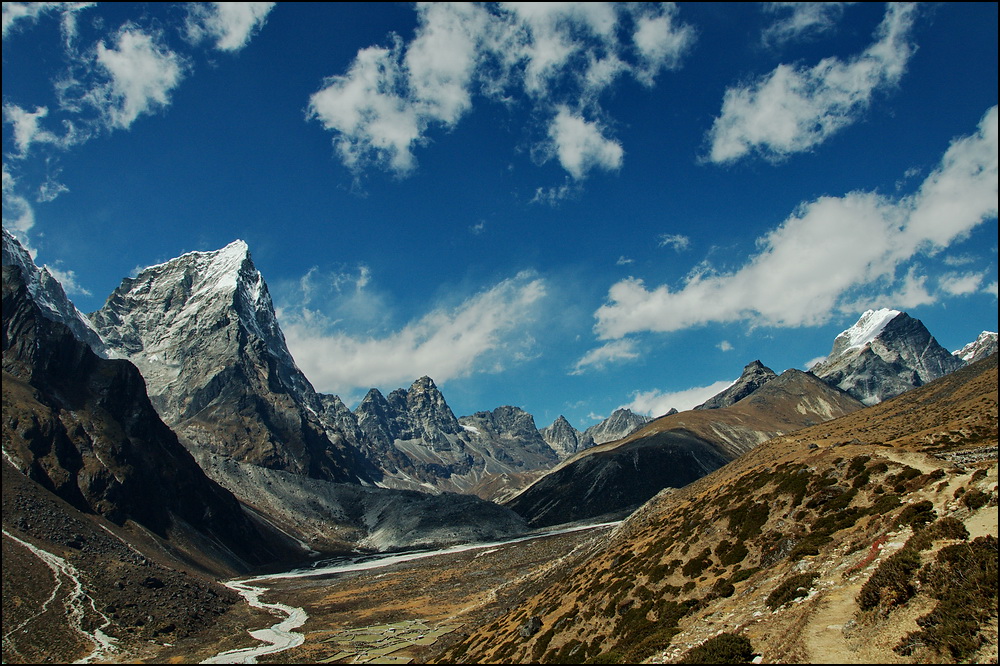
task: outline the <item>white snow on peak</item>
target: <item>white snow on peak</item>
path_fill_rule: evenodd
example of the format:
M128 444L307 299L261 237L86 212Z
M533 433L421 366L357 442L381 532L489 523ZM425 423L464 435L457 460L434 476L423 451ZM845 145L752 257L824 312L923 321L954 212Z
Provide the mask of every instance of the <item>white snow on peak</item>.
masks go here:
M463 424L461 424L463 429L474 434L480 434L480 429L474 426Z
M889 323L902 312L890 309L880 309L878 310L867 310L852 327L842 332L838 337L838 341L844 338L847 343L843 351L864 347L877 338Z
M968 362L976 355L980 348L988 344L991 340L995 341L998 336L998 332L983 331L976 340L967 344L962 349L951 352L953 355L959 357L964 361Z

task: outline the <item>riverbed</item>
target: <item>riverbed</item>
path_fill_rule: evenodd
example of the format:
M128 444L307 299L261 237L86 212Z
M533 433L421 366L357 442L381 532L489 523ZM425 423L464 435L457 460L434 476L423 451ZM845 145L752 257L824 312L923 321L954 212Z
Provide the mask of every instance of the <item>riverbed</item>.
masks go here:
M387 650L399 645L391 659L400 664L433 653L436 639L461 629L479 616L492 614L510 595L518 595L561 565L597 537L619 523L609 522L590 525L576 525L494 542L458 545L440 549L323 560L287 571L226 583L252 606L270 611L279 621L270 626L248 630L247 646L216 653L202 663L258 663L258 658L268 662L324 662L349 653L352 638L359 628L389 626L401 622L426 622L424 635L412 645L389 641ZM280 602L264 603L261 596L280 598ZM428 644L426 635L433 634L435 641Z

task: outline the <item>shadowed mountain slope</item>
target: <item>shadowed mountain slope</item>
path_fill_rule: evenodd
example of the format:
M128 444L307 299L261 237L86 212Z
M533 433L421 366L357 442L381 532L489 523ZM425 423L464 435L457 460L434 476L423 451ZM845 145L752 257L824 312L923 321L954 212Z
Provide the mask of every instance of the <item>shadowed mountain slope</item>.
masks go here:
M861 404L846 394L803 372L790 370L770 380L744 400L726 408L686 411L657 419L624 439L590 448L569 459L505 504L535 526L552 525L630 509L647 500L663 488L684 486L718 468L771 437L840 416L860 408Z

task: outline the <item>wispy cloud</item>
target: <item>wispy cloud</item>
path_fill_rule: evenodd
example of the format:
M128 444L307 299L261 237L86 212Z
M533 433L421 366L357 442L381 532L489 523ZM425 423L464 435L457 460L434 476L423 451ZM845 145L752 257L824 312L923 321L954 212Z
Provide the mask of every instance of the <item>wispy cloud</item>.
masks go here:
M688 249L690 245L690 238L686 236L678 234L661 234L658 239L658 247L669 247L678 252L680 252Z
M771 2L761 4L764 11L781 17L763 31L762 39L765 44L775 46L792 41L813 37L833 29L843 14L844 6L854 3L830 2Z
M79 283L75 272L71 270L62 270L47 264L44 267L62 286L67 295L72 296L76 295L91 296L92 294L89 290L85 288Z
M489 6L485 5L430 3L417 5L418 28L409 44L392 34L390 47L374 46L361 50L344 75L330 76L310 99L308 115L334 133L334 146L343 164L357 172L374 165L402 176L416 168L414 149L427 142L428 132L435 127L450 129L471 109L475 92L493 100L527 99L545 125L544 138L536 145L535 154L555 159L576 180L585 178L591 169L617 170L621 166L624 150L612 136L597 99L622 76L630 76L649 86L661 70L677 67L694 40L694 30L678 22L674 5L639 5L608 3L531 3Z
M957 273L951 273L943 275L939 278L939 285L942 291L951 295L967 295L979 292L985 278L985 272L979 273L974 273L970 272L961 274Z
M196 43L205 39L213 40L215 49L232 52L239 51L247 45L252 37L262 28L275 3L271 2L214 2L210 3L192 3L188 5L188 16L185 25L188 37L191 41Z
M607 303L596 311L596 331L600 339L616 339L641 331L676 331L712 322L748 321L752 324L789 327L822 324L837 312L850 312L865 299L890 287L881 306L932 302L946 292L930 293L915 264L906 265L919 254L932 255L963 238L984 220L997 217L997 107L991 107L983 117L976 133L954 140L935 169L913 195L896 199L874 193L852 192L840 197L823 197L801 205L784 223L757 241L758 252L734 273L716 272L707 263L688 276L680 290L664 285L649 289L641 279L627 278L610 287Z
M377 385L393 385L426 374L441 382L479 372L497 372L530 356L526 347L533 344L529 329L546 294L545 282L532 274L522 273L478 294L451 308L437 308L397 330L381 336L348 334L337 329L335 323L318 311L305 308L282 308L279 315L288 345L298 364L319 390L343 394Z
M721 380L704 387L694 387L679 391L665 392L654 390L634 393L632 401L624 406L637 413L655 417L665 414L672 408L681 411L686 411L702 403L733 385L734 381Z
M781 64L768 74L744 85L730 88L725 92L721 114L715 121L708 135L710 145L708 161L728 164L754 152L774 161L810 149L845 127L856 122L867 108L876 91L889 89L901 79L914 48L909 41L917 7L914 3L889 3L885 17L878 29L878 40L861 54L845 62L836 58L826 58L810 69Z
M570 374L575 375L583 374L587 368L603 368L612 363L616 363L625 360L632 360L639 356L634 340L627 339L613 341L591 350L578 360Z
M715 346L720 350L724 352L728 352L734 349L733 345L727 340L723 340Z

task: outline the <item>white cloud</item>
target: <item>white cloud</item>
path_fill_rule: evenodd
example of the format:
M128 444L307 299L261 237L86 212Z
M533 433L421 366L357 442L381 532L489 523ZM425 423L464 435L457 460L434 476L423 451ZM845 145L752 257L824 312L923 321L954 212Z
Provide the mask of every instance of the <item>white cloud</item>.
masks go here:
M262 28L275 2L213 2L211 3L192 3L187 5L189 14L186 23L187 34L191 41L196 42L206 39L214 39L216 49L224 51L239 51L248 44L252 36Z
M533 343L527 331L537 308L545 297L546 289L544 281L525 272L470 298L455 308L438 308L396 331L381 337L366 335L353 336L337 330L326 317L316 311L305 308L283 308L279 315L288 345L299 366L320 391L344 393L360 388L410 381L414 376L429 375L441 382L475 373L501 371L506 364L525 357L525 345Z
M429 120L403 97L404 74L399 65L401 45L398 41L392 50L372 46L360 51L347 74L326 79L323 88L310 97L309 117L318 119L325 128L337 132L334 144L344 164L354 170L376 163L401 175L411 171L416 164L410 148L422 138L424 126Z
M831 30L841 18L845 5L854 3L828 2L772 2L763 4L763 11L774 14L784 14L786 15L764 30L762 37L764 44L778 45L791 41L814 36Z
M976 133L953 141L939 164L914 195L894 200L874 193L852 192L840 197L823 197L802 205L778 227L757 241L758 252L735 272L721 273L704 264L689 275L679 290L662 285L649 290L641 279L629 278L611 286L607 303L597 310L595 329L600 339L615 339L641 331L669 332L713 322L749 321L753 324L788 327L824 324L835 313L857 312L860 305L874 298L873 290L887 290L878 306L910 307L933 302L942 294L931 294L915 265L907 265L920 253L932 255L965 236L983 221L997 217L997 106L986 112Z
M658 241L658 247L670 247L679 252L688 249L690 245L690 238L686 236L678 234L660 234Z
M2 167L2 218L3 224L11 233L15 235L29 253L34 257L35 251L31 248L26 234L35 225L34 211L29 201L18 193L16 180L5 162Z
M631 402L623 406L637 413L655 417L666 414L671 408L681 411L689 410L702 403L733 385L734 381L721 380L705 387L696 387L674 392L663 392L656 390L635 393Z
M674 5L598 3L508 3L497 5L422 3L417 6L418 24L413 40L406 44L394 34L392 48L374 46L361 50L344 75L328 77L319 91L311 95L308 115L334 133L334 144L343 164L355 171L374 165L404 176L416 166L413 149L427 142L428 131L437 126L450 130L472 107L474 93L507 103L522 94L548 126L541 147L547 159L555 157L576 180L584 177L591 168L619 169L624 150L594 118L601 118L598 96L626 74L650 86L659 70L676 67L694 40L693 29L676 22Z
M717 348L724 352L728 352L734 349L733 345L727 340L722 340L717 346Z
M35 112L29 112L14 104L3 104L4 123L13 126L15 145L18 151L17 157L24 157L32 143L39 141L49 141L51 135L40 128L39 121L48 115L48 107L36 107Z
M587 367L603 368L608 364L637 358L639 355L633 340L622 339L610 342L600 347L591 350L578 360L570 374L575 375L582 374Z
M96 64L108 80L90 89L84 99L99 110L110 128L127 129L141 115L166 106L170 103L170 94L183 78L185 67L183 59L164 45L158 36L146 33L133 25L127 24L117 33L117 46L107 47L102 39L96 46Z
M573 198L580 195L582 189L579 183L574 183L567 177L566 182L559 186L545 187L538 187L529 203L540 203L555 206L564 200Z
M954 273L950 273L940 277L939 282L940 288L948 294L955 295L965 295L979 292L986 273L966 273L962 274Z
M2 2L2 36L5 40L14 26L27 20L32 22L42 15L51 12L58 12L63 14L63 30L66 37L71 37L75 32L75 12L96 5L92 2Z
M634 259L628 258L623 255L616 261L616 265L621 266L629 265L634 263Z
M990 283L983 289L983 293L992 294L995 299L998 298L998 282L999 281L995 280Z
M746 85L730 88L725 93L721 115L715 121L708 136L711 143L708 160L718 163L730 163L756 151L769 159L781 159L791 154L808 150L857 120L869 104L876 91L888 89L899 81L914 50L908 41L917 8L913 3L890 3L878 31L879 40L858 56L845 62L835 58L826 58L812 68L804 69L782 64L768 74Z
M555 152L562 167L576 179L583 179L592 168L599 168L607 170L617 170L621 166L624 152L620 144L605 137L603 129L597 122L589 122L564 107L560 107L549 128L549 135L554 145Z

